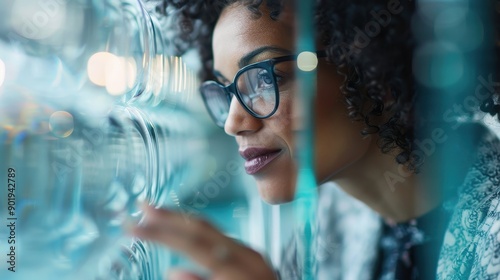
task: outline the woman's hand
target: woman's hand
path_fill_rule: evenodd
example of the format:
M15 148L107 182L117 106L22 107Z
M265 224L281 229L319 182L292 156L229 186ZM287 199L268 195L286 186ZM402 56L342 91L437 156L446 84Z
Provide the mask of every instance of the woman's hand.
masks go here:
M276 279L275 274L260 254L242 245L235 242L221 233L206 221L191 217L188 219L181 214L173 211L161 209L156 209L150 206L143 207L146 218L144 223L139 226L135 226L131 228L131 233L139 238L158 242L167 246L187 256L211 272L211 280L272 280ZM186 272L176 271L169 276L169 280L179 279L188 280L198 280L202 278Z

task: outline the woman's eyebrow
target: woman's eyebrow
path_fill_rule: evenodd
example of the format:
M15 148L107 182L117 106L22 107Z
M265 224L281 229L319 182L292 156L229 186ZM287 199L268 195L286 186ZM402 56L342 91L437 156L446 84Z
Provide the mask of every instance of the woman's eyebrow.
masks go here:
M255 57L262 53L267 52L273 52L285 55L290 55L292 52L288 50L279 47L273 46L265 46L258 48L246 54L239 60L238 65L241 68L249 64L252 60Z
M266 52L272 52L285 55L289 55L293 53L292 52L286 49L274 46L264 46L259 48L258 48L246 54L239 60L238 65L241 68L251 63L254 58L259 55ZM230 82L222 73L214 69L212 72L216 77L225 81L226 82Z

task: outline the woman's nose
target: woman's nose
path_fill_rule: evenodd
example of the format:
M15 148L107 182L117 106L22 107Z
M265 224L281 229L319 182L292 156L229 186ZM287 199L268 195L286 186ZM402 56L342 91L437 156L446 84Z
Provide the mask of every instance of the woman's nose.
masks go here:
M224 128L227 135L236 136L247 134L250 134L257 131L261 128L263 124L263 120L251 116L239 102L236 97L233 97L231 101L229 112Z

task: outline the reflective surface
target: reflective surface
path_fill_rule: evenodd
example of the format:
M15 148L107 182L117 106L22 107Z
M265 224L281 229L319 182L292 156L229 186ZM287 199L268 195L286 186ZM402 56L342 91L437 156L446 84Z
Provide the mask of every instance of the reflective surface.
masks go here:
M154 245L131 239L124 234L123 225L129 222L137 222L141 216L135 203L142 201L157 205L178 205L172 198L186 186L199 184L206 170L200 167L206 164L207 146L203 139L208 131L202 128L199 115L193 114L185 106L192 102L197 80L181 58L167 56L155 19L148 15L139 1L66 1L2 0L0 15L0 178L0 220L12 226L9 230L0 229L0 251L3 257L0 266L0 279L158 279L158 267L151 266L152 262L169 264L166 249L156 254Z

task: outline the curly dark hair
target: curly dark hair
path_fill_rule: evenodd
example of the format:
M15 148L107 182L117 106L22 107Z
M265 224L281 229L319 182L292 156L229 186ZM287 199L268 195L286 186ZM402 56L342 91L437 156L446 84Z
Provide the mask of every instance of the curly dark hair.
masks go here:
M400 1L401 11L392 15L388 23L379 29L366 46L359 46L356 29L363 30L374 17L374 13L388 8L388 0L316 0L315 22L317 29L317 36L326 47L329 62L334 63L344 80L340 90L345 99L350 119L364 122L365 126L361 133L365 135L379 133L379 146L384 153L394 153L397 163L404 164L417 173L420 159L414 157L413 151L417 149L414 141L418 127L425 125L425 119L433 119L425 115L425 110L416 114L416 84L413 74L413 59L416 43L411 24L416 8L414 0ZM178 56L193 48L197 50L203 64L200 73L201 80L214 79L212 72L213 58L211 42L214 28L220 14L225 7L235 2L243 2L257 17L262 16L259 9L262 4L266 5L273 20L278 18L286 0L151 0L156 6L156 12L167 16L174 24L169 24L170 40ZM485 101L480 108L492 115L500 115L500 105L496 105L499 94L498 91ZM499 18L495 15L495 25L500 26ZM497 7L495 14L499 13L498 1L494 1ZM498 43L495 52L500 53Z

